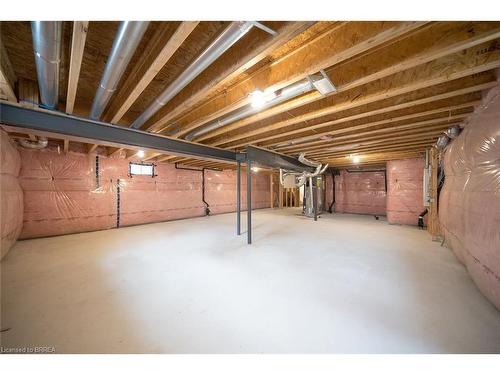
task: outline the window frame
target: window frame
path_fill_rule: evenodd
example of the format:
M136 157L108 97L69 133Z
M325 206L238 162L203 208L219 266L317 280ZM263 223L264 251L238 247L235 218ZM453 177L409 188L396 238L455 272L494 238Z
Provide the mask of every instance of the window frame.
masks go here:
M129 177L140 176L148 176L153 178L157 176L155 172L155 167L157 166L153 163L137 162L130 161L132 162L129 162L129 174L128 172ZM147 174L139 173L141 174L133 173L132 172L132 165L146 166L150 166L151 168L151 174Z

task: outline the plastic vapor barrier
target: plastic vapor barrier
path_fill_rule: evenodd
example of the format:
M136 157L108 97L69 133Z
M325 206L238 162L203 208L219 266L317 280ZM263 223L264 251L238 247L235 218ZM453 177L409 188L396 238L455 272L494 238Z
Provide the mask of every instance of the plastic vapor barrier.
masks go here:
M462 132L448 147L444 155L445 182L440 194L439 205L439 217L441 228L447 244L465 265L480 290L500 309L500 89L496 86L486 97L482 106L471 116Z
M1 244L0 259L3 258L14 244L20 235L23 223L23 194L18 179L21 163L19 153L15 144L4 131L0 130L0 178L1 222Z
M422 158L413 158L411 159L395 160L387 162L387 181L388 185L387 194L387 219L389 223L394 224L418 225L418 215L424 210L423 201L423 172L426 161Z
M155 177L147 176L129 176L129 160L121 158L113 158L72 152L65 154L52 150L32 150L22 149L21 154L22 164L20 182L25 194L24 217L24 224L21 238L32 238L114 228L123 226L172 220L205 215L205 206L202 200L202 172L177 169L171 163L158 163L155 167ZM210 206L211 214L235 211L236 203L236 172L227 170L222 172L205 170L205 199ZM253 208L269 207L269 178L267 174L253 173L252 198ZM245 207L245 194L242 194L242 206ZM246 184L242 183L243 192Z
M371 214L374 215L385 215L386 211L386 199L385 176L384 172L349 172L346 170L342 170L339 175L335 175L335 211L343 213ZM331 190L331 186L327 187Z

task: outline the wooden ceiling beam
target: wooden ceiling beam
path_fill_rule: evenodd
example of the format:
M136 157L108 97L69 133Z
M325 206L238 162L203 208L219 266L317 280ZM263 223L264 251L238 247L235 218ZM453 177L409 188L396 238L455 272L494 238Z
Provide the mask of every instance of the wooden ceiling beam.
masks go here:
M479 100L483 90L487 90L497 85L497 83L493 74L485 74L478 77L466 77L465 79L453 82L444 86L436 93L436 88L432 87L417 93L407 94L403 96L399 96L392 99L374 103L370 106L377 109L362 112L352 115L342 116L339 120L334 120L323 124L334 125L349 121L359 120L364 118L425 105L433 105L440 102L454 102L464 96ZM259 141L260 145L267 147L277 145L286 144L286 146L277 148L283 149L287 147L293 147L299 144L299 142L319 142L318 137L329 135L329 130L323 130L319 132L314 131L312 135L299 134L288 140L289 136L285 134L285 139L280 140L273 136L265 140ZM418 99L412 100L417 94ZM302 133L307 132L306 128ZM420 94L425 92L425 96ZM291 145L287 143L293 142Z
M253 38L239 48L232 48L225 53L213 64L159 111L145 126L148 130L158 132L165 130L174 119L191 110L197 110L196 106L207 99L215 95L224 95L223 93L217 94L221 89L229 84L237 77L265 58L278 48L283 46L306 29L312 26L315 22L285 22L283 26L276 29L277 35L273 36L255 29Z
M89 154L95 152L96 150L99 145L97 144L87 144L87 153Z
M168 23L162 23L159 27L158 31L153 36L138 62L138 64L127 78L116 98L111 104L104 117L106 119L110 119L111 123L118 123L146 88L170 59L196 27L200 23L197 21L185 21L180 23L173 35L165 43L165 34L169 31L169 27Z
M6 49L0 36L0 99L7 100L13 102L17 102L17 97L15 93L15 85L17 81L17 77L15 73L10 60Z
M257 89L264 89L277 90L317 72L339 63L378 46L400 37L425 25L427 22L348 22L333 28L286 57L275 62L268 67L257 72L252 78L234 86L206 105L198 107L187 115L176 121L180 129L174 136L181 136L203 124L243 106L249 103L248 94ZM163 130L167 124L161 118L149 128L159 131Z
M68 78L68 83L67 96L65 108L65 112L69 114L73 113L81 67L87 34L89 21L73 21L73 27L71 49L69 73Z
M323 158L328 157L339 157L347 155L363 155L367 153L374 152L390 151L401 150L405 151L416 148L420 149L424 146L431 145L435 143L437 136L432 136L410 141L397 141L393 143L389 142L385 144L374 146L366 147L362 147L352 150L348 152L328 152L326 151L322 153L314 155L309 155L310 158L315 159Z
M361 145L381 143L389 139L408 139L426 134L431 134L443 132L449 127L449 124L439 124L435 125L431 125L416 129L409 128L405 130L394 131L388 128L386 134L375 134L377 135L368 134L360 136L353 134L340 140L336 140L327 144L320 146L321 147L299 149L285 152L284 153L291 155L296 155L303 152L307 155L326 150L343 150L348 151L352 149L357 145Z
M307 155L313 155L327 151L340 151L349 152L355 149L356 146L364 146L378 144L382 144L388 141L397 140L409 140L418 139L430 135L434 136L442 133L446 130L448 125L432 125L434 126L424 129L413 129L409 131L400 131L395 134L389 135L386 134L374 136L366 136L352 137L351 139L333 143L329 145L325 145L320 148L309 150L311 149L303 149L290 152L286 152L286 154L295 155L303 152Z
M413 122L409 124L403 124L404 128L415 128L432 124L444 123L450 126L454 124L462 122L468 115L469 113L456 114L456 115L440 117L421 121ZM340 129L328 131L330 135L335 135L361 131L379 126L383 126L385 124L389 124L394 123L390 121L385 120L371 123L367 123L354 126L348 126ZM385 131L382 129L372 129L371 133L374 134L379 133ZM398 128L392 128L393 130Z
M376 151L360 155L362 160L365 162L376 161L388 160L390 158L398 158L403 155L412 154L424 154L426 147L422 149L414 149L408 150L380 151ZM336 157L326 157L321 160L327 161L333 165L338 162L347 164L351 163L348 161L352 158L348 155L344 156Z
M403 152L399 151L382 153L376 153L363 156L364 160L362 159L359 163L355 163L347 157L335 158L328 159L328 157L320 161L323 163L328 163L331 167L344 168L354 167L384 162L391 160L419 157L423 156L425 150L423 151L415 150L417 151L409 151Z
M489 41L500 37L500 22L493 23L477 22L461 22L457 23L443 22L438 22L389 45L374 52L366 54L327 70L337 89L333 95L349 90L431 61ZM312 93L261 112L209 133L195 140L201 142L247 125L295 108L321 98L322 97Z
M412 114L395 117L389 117L382 120L356 125L351 125L347 124L341 128L338 128L327 133L330 137L335 134L339 134L355 132L360 135L359 130L379 127L379 125L388 125L408 120L416 120L418 125L417 119L421 117L433 116L432 120L440 121L448 119L453 115L458 116L461 114L467 115L472 113L474 106L482 102L478 101L474 101L459 105L446 107L442 107L432 110L420 112L416 112ZM301 149L307 146L311 146L319 147L330 142L329 140L322 140L311 143L303 143L292 146L279 148L280 152L284 152L291 151L295 149ZM398 129L405 129L409 126L404 126ZM326 134L319 134L316 139L324 135ZM362 133L363 135L371 132L367 131ZM337 140L339 137L335 137Z
M68 139L64 139L63 142L63 150L66 155L69 151L69 141Z
M307 121L365 105L381 100L412 92L425 88L442 84L468 76L491 70L500 67L500 50L491 48L490 44L484 45L482 44L460 53L454 54L396 74L365 86L348 91L340 101L338 96L331 96L322 100L312 107L303 108L306 112L298 116L264 126L260 126L252 131L241 132L235 135L227 135L209 144L217 146L234 148L247 143L265 140L304 132L304 129L297 129L287 132L283 132L283 128L289 127L301 123L308 131L323 128L324 124L308 126ZM256 137L279 129L281 133L266 137Z

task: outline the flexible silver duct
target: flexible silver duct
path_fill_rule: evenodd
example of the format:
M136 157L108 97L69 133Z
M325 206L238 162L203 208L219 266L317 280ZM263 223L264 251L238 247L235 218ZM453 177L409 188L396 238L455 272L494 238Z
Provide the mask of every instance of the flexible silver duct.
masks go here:
M185 139L190 141L209 132L254 114L264 109L271 107L295 97L310 91L314 89L313 82L309 79L304 79L282 89L277 91L272 99L268 101L260 108L253 108L250 104L216 121L191 132L186 135Z
M310 178L316 177L324 173L328 167L329 163L323 166L321 163L312 161L305 158L305 153L301 153L298 158L300 162L308 166L314 167L316 168L314 172L309 172L305 171L300 173L292 171L284 171L280 168L280 183L284 186L284 180L287 175L292 175L297 177L297 187L301 187L306 183L307 179L312 179Z
M316 166L321 165L321 163L312 161L305 158L305 153L300 153L298 157L298 160L302 163L309 166L314 167L318 167Z
M237 22L232 22L205 50L172 82L147 108L131 125L132 128L138 129L162 107L166 104L194 79L243 36L253 27L253 22L248 22L239 21Z
M58 21L32 21L31 25L35 62L40 95L41 101L41 105L46 108L55 109L58 103L58 95L60 60L61 41L62 29L62 22Z
M132 57L148 26L150 21L122 21L120 25L116 36L113 43L111 51L106 64L105 69L93 100L90 116L93 119L99 119L110 100L118 84L120 79Z
M47 147L48 143L48 139L44 137L39 137L38 140L23 139L19 139L18 141L21 146L25 148L32 149L42 149Z

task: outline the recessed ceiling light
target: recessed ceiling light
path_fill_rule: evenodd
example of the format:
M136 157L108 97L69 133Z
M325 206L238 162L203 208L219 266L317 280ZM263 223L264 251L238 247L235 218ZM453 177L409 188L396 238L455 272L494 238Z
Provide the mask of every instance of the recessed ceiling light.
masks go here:
M145 156L145 152L143 150L139 150L136 155L140 158L143 158Z

